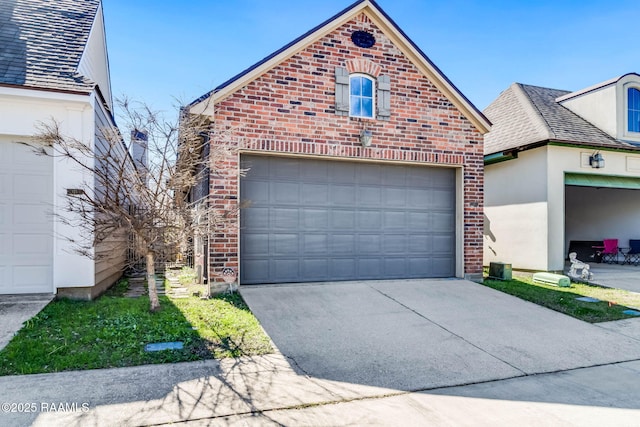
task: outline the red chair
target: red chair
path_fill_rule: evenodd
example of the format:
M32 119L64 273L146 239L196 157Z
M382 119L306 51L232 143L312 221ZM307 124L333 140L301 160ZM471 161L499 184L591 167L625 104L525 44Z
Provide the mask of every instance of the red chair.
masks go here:
M601 253L602 255L602 262L609 263L617 263L619 250L618 245L618 239L604 239L603 241L604 247Z

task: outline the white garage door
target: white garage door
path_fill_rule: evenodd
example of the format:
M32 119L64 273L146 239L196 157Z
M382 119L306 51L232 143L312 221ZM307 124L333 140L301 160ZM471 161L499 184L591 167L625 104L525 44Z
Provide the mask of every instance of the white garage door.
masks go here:
M38 156L28 147L22 144L10 142L9 138L0 137L0 294L53 292L52 277L53 220L50 213L53 197L52 158L45 156Z

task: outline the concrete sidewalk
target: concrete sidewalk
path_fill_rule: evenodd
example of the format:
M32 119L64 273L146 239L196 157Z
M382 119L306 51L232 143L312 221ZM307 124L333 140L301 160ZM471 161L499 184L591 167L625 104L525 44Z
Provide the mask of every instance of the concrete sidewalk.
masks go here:
M29 413L8 413L6 403L0 416L0 426L128 426L182 423L189 425L312 425L317 426L372 425L496 426L509 425L538 426L569 426L636 425L640 416L640 361L501 380L463 386L408 392L319 379L297 374L282 356L272 355L247 359L199 362L126 368L0 378L0 402L13 402L21 412L28 406Z

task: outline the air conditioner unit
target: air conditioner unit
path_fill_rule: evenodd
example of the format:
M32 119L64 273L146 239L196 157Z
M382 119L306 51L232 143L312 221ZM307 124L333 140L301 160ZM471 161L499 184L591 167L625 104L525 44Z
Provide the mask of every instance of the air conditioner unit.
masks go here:
M491 262L489 269L489 278L493 279L504 280L512 280L512 265L510 264L498 262Z

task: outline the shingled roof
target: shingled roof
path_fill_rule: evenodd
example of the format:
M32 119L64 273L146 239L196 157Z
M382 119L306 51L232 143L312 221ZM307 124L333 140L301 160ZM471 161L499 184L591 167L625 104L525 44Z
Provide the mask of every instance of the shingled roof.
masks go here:
M95 83L77 72L81 58L101 0L0 0L0 85L23 86L33 88L89 93L94 89Z
M558 103L556 99L571 92L515 83L501 93L499 97L484 110L484 114L489 118L493 125L490 132L485 135L484 151L485 155L534 146L554 141L579 145L631 149L639 149L635 145L615 139L597 127Z

